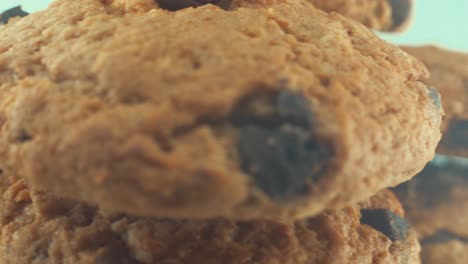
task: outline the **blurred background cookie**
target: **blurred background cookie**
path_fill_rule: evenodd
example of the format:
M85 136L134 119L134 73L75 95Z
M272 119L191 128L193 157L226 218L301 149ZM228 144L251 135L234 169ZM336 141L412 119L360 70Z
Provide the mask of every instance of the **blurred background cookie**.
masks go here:
M352 1L346 0L310 0L315 6L328 12L333 11L340 13L345 16L353 19L373 29L384 31L404 31L410 23L413 11L413 5L412 0L356 0Z
M423 263L444 263L440 260L444 259L450 263L459 264L468 262L466 251L468 246L468 159L443 156L439 155L418 175L410 181L395 188L396 193L401 200L406 211L406 215L408 219L415 228L417 232L423 248L422 253Z
M468 157L468 54L464 53L446 50L434 46L412 47L402 47L402 48L425 64L429 70L431 76L429 81L429 85L433 86L441 93L443 107L445 112L442 128L444 134L437 151L444 154Z
M423 264L439 264L444 263L463 264L467 263L468 257L468 240L456 237L447 236L442 233L440 237L434 237L434 242L430 241L421 241L424 245L422 248L421 256Z

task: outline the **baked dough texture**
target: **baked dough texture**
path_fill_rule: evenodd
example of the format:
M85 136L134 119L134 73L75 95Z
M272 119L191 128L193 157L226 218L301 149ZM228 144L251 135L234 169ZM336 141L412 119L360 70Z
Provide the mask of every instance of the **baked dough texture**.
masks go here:
M231 220L174 220L150 218L107 213L101 209L81 203L55 197L47 193L31 190L20 180L3 176L1 180L0 223L1 227L0 240L0 264L35 264L185 264L317 264L321 263L340 264L419 264L419 253L420 247L414 231L403 220L401 206L395 196L387 191L383 191L366 202L335 211L327 211L315 217L294 222L290 221L270 220L237 221ZM377 225L372 224L372 219L366 219L369 224L362 223L361 212L378 212L385 211L390 218L380 219ZM390 239L394 234L399 234L398 239ZM392 231L386 227L393 227Z
M365 27L336 13L325 13L304 0L266 1L243 1L229 9L208 5L171 11L160 8L151 0L78 1L57 0L47 9L0 26L0 168L6 173L17 175L36 188L62 197L89 202L109 210L137 215L184 218L228 217L242 219L290 217L297 218L316 215L326 209L339 209L370 197L381 189L401 183L419 172L432 157L439 139L442 110L437 92L425 85L428 73L422 64L396 47L381 40Z

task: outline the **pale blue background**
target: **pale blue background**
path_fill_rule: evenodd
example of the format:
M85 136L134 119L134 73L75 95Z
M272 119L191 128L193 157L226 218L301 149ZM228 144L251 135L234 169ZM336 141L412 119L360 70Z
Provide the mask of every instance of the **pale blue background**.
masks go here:
M468 0L415 0L416 4L414 20L410 28L407 32L400 34L379 34L384 38L396 44L408 44L413 45L433 43L447 48L468 51ZM50 0L0 0L0 10L14 6L23 3L23 6L26 11L32 11L44 8L52 1Z

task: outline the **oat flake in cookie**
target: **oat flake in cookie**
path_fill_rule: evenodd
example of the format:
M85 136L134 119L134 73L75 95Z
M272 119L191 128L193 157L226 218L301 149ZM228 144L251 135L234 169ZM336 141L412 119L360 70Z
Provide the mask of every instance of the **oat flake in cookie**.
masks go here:
M386 43L362 26L335 13L327 14L303 0L234 2L226 9L210 4L170 11L149 0L84 1L58 0L47 9L0 27L0 130L0 151L1 169L23 178L31 185L59 196L94 203L105 209L139 215L190 218L202 218L220 216L244 219L312 216L328 209L341 208L369 197L386 186L394 186L412 177L431 159L440 136L439 129L442 109L425 82L427 73L423 65L394 46Z
M22 180L12 179L6 180L4 176L1 183L0 220L1 229L0 244L0 263L31 264L170 264L320 264L419 264L419 245L413 229L397 230L402 236L397 240L393 240L379 230L360 221L361 211L384 210L403 220L401 207L397 199L388 191L381 192L366 202L340 210L323 213L315 217L295 222L274 220L260 220L246 221L220 220L186 221L127 216L123 214L110 214L93 206L54 197L47 193L29 190Z

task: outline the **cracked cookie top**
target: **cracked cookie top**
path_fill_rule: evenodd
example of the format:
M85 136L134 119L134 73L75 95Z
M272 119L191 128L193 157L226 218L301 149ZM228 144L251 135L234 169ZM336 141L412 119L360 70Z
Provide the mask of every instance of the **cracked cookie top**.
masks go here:
M299 217L316 214L326 209L339 208L371 196L384 187L396 185L417 173L433 156L435 146L440 137L439 126L442 111L437 93L424 84L428 73L422 64L396 47L384 42L363 26L336 13L329 14L314 8L307 0L233 1L229 7L205 3L172 11L152 0L79 1L57 0L47 9L0 26L0 169L12 171L34 186L61 196L97 203L103 208L136 214L192 218L227 216L238 218L281 217Z

